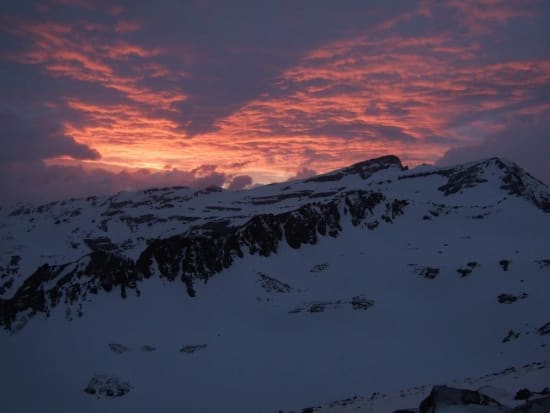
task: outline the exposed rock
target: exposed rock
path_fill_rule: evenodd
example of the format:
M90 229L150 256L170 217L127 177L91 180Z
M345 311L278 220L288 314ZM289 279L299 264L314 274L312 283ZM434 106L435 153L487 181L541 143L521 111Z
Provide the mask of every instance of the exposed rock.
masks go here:
M117 354L122 354L126 352L131 351L130 348L127 347L121 344L113 343L111 343L108 345L111 351Z
M528 400L534 394L529 389L525 388L518 390L514 398L516 400Z
M489 412L508 412L509 409L497 401L477 391L448 387L449 386L434 386L429 396L422 401L419 408L419 413L434 413L440 411L447 407L454 406L485 406L488 410L479 410Z
M358 295L360 296L354 296L351 301L352 308L355 310L366 310L371 307L374 306L374 301L368 299L362 295Z
M537 331L539 335L543 335L550 334L550 322L547 322L547 323L537 329Z
M267 276L265 273L258 273L262 287L266 292L287 293L291 291L291 287L287 284L280 281L275 278Z
M317 272L321 272L325 270L329 267L329 264L327 263L323 263L321 264L317 264L313 266L310 270L310 272L314 273Z
M401 170L407 169L403 167L399 158L393 155L389 155L357 163L341 170L317 176L306 180L305 182L316 182L339 181L348 175L355 174L359 175L362 179L366 179L376 172L393 167L397 167Z
M341 309L350 305L353 310L367 310L375 305L375 301L368 299L363 295L353 296L351 300L318 301L312 301L296 307L289 311L290 314L295 314L304 312L315 313L321 313L328 309Z
M441 191L446 195L454 194L468 188L476 187L478 184L487 182L487 180L481 176L483 170L481 165L474 165L462 170L453 170L448 177L448 182L444 185L438 188Z
M498 303L502 303L507 304L516 302L517 300L524 299L528 297L528 293L523 293L520 295L516 295L504 293L497 296Z
M465 277L472 273L472 269L470 268L460 268L456 271L462 276L460 277Z
M550 396L546 396L546 397L530 400L524 404L513 409L513 413L546 413L550 412Z
M509 331L506 336L502 339L502 343L506 343L508 342L516 339L519 338L520 334L519 332L515 332L514 330L509 330Z
M506 259L503 259L499 261L499 265L502 267L503 271L508 271L511 261Z
M282 241L295 249L305 244L316 244L321 236L337 237L342 230L341 222L344 216L348 216L354 226L358 226L368 217L374 215L374 208L386 199L380 192L348 191L329 201L306 204L295 210L276 214L263 214L254 216L242 225L230 227L225 220L218 225L211 221L184 234L151 241L136 261L111 251L110 241L106 238L94 239L93 245L94 251L76 261L60 265L43 265L27 278L10 299L0 301L0 324L9 330L25 312L25 321L38 313L48 314L50 309L62 303L68 306L80 304L87 296L119 289L121 297L125 298L130 289L139 295L137 284L144 279L156 275L171 281L179 279L185 284L189 296L195 296L194 281L199 280L206 281L215 274L232 265L236 257L241 257L246 253L267 256L277 252ZM385 207L390 221L402 214L407 202L402 200L394 200Z
M180 349L180 353L181 352L190 354L198 351L203 350L207 348L207 344L200 344L196 345L185 345Z
M433 279L437 277L440 273L440 269L439 268L426 266L427 267L420 266L416 266L415 271L417 274L429 279Z
M89 394L97 396L98 398L103 397L115 398L116 397L122 397L130 391L131 387L128 382L122 380L114 376L102 375L94 375L90 380L84 391Z

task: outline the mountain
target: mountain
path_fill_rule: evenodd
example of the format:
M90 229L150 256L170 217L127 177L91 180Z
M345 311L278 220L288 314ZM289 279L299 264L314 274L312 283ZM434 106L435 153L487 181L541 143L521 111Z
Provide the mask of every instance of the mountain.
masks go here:
M304 180L268 185L245 191L230 191L215 187L197 191L184 187L155 189L0 210L0 352L3 356L0 386L6 411L163 411L167 412L282 411L316 406L323 411L385 411L417 405L434 384L477 383L486 376L508 396L527 385L537 392L550 385L548 350L550 335L550 188L511 162L494 158L451 167L420 166L409 171L396 156L385 156ZM515 379L504 380L501 371L513 371Z

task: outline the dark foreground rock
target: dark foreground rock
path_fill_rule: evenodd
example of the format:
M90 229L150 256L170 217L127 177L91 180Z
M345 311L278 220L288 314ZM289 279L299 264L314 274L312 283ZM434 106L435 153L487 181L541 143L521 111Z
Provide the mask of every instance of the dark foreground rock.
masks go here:
M546 413L550 412L550 396L546 396L541 398L530 400L524 404L515 408L512 413Z
M477 391L448 387L449 386L434 386L429 396L420 403L419 413L434 413L450 406L485 406L487 412L510 412L508 408L497 401Z
M433 387L431 392L421 403L418 409L407 409L395 411L394 413L414 412L423 413L431 413L451 411L456 412L502 413L546 413L550 412L550 396L547 395L539 398L528 400L524 403L514 408L506 406L494 399L478 391L465 389L454 388L443 385ZM527 398L532 395L541 393L533 393L525 389L521 393L528 393Z
M116 397L121 397L128 393L131 388L128 382L122 380L114 376L102 375L94 375L90 380L84 391L89 394L97 396L98 398L103 397L115 398Z

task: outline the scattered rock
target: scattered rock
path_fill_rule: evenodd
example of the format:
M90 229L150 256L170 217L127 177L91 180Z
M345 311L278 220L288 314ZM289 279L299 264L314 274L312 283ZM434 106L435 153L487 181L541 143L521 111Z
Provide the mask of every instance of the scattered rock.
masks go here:
M426 266L426 267L417 266L415 270L416 273L428 279L432 279L436 278L439 274L440 273L440 269L439 268Z
M472 269L468 268L460 268L456 271L462 276L460 277L465 277L472 273Z
M519 332L516 332L510 329L506 336L502 339L502 343L506 343L512 340L519 338L520 334Z
M523 293L520 295L516 295L504 293L497 296L498 303L502 303L507 304L513 303L520 299L524 299L528 297L528 293Z
M291 291L291 287L287 284L265 274L260 271L258 274L260 278L260 282L262 287L266 292L287 293Z
M94 375L90 380L84 391L85 392L91 395L95 395L99 398L104 397L114 398L123 396L130 391L131 388L128 382L122 380L114 376L102 375Z
M451 406L483 406L492 407L492 412L506 412L509 410L497 401L477 391L454 388L446 386L434 386L429 396L422 401L419 408L419 413L431 413L441 411Z
M198 351L203 350L207 348L207 344L200 344L196 345L185 345L180 349L180 353L181 352L190 354Z
M547 323L537 329L537 331L539 335L543 335L550 334L550 322L547 322Z
M527 400L534 394L529 389L525 388L518 390L514 398L516 400Z
M550 396L546 396L546 397L530 400L524 404L513 409L512 413L546 413L550 412Z
M145 345L140 348L141 353L142 352L152 352L156 351L156 348L154 346L146 345Z
M354 296L351 301L351 303L353 310L366 310L371 307L374 306L374 301L368 299L362 295L358 295L360 296Z
M320 301L313 301L294 308L288 312L291 314L295 314L303 312L320 313L328 309L340 309L347 305L351 305L353 310L367 310L375 305L375 301L368 299L363 295L353 296L351 300Z
M324 263L320 264L314 265L310 271L311 272L315 273L317 272L321 272L325 270L329 267L329 264L327 263Z
M117 354L121 354L126 352L131 351L131 349L123 345L115 343L111 343L108 345L111 351Z
M502 267L503 271L508 271L511 261L506 259L503 259L499 261L499 265Z

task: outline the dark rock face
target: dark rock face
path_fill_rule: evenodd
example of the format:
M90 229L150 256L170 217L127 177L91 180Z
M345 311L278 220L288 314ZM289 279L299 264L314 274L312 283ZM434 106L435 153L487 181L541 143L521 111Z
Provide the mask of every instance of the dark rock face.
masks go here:
M512 413L546 413L550 412L550 396L544 397L527 401L526 403L513 409Z
M547 213L550 212L550 197L547 193L543 194L535 192L528 184L526 181L529 178L536 181L540 184L545 185L534 178L517 165L508 166L498 159L498 164L500 168L505 170L506 174L503 179L503 184L500 188L507 190L512 195L525 197L542 210Z
M284 242L296 249L305 244L316 244L321 236L337 237L342 230L342 219L349 219L355 227L374 215L374 208L385 202L386 209L384 221L390 223L402 213L409 202L397 199L386 202L383 193L366 191L351 191L342 193L330 201L309 203L295 210L277 214L256 215L243 224L231 227L224 221L215 225L211 223L193 227L188 233L151 241L135 262L111 250L109 239L95 239L89 243L93 251L74 262L60 265L42 265L29 277L10 299L0 299L0 324L10 330L15 331L23 327L26 321L38 313L49 315L50 309L62 304L68 306L68 318L72 317L70 305L78 305L77 315L82 315L82 303L89 296L118 289L122 298L126 298L129 291L140 294L138 284L144 279L156 275L172 281L179 279L184 283L189 296L195 296L194 282L200 280L205 282L215 274L231 266L236 257L243 257L244 253L268 256L277 252L280 244Z
M463 170L453 170L448 176L448 182L444 185L438 188L441 191L446 195L449 195L457 193L467 188L472 188L477 186L478 184L487 182L487 180L479 176L483 170L481 165L474 165Z
M102 375L95 375L90 380L84 391L88 394L97 396L97 398L104 397L113 398L118 397L122 397L130 391L131 387L128 382L122 380L114 376Z
M479 392L470 390L453 388L446 386L434 386L429 396L421 402L419 409L419 413L433 413L448 406L465 406L472 405L492 407L494 411L508 412L508 409L497 401Z

